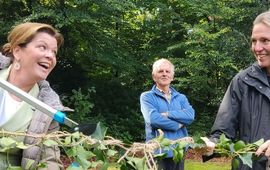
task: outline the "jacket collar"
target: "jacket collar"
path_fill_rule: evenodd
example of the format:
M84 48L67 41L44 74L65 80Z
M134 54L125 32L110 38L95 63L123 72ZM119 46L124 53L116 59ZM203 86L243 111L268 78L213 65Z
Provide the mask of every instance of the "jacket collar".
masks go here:
M248 80L253 81L255 79L257 80L266 86L269 86L266 70L260 67L256 61L255 64L254 62L251 68L247 73L247 74L251 79Z
M151 90L151 91L160 96L164 97L164 95L162 94L165 94L161 92L157 87L158 86L154 85ZM171 86L170 85L170 90L172 98L178 94L178 92Z

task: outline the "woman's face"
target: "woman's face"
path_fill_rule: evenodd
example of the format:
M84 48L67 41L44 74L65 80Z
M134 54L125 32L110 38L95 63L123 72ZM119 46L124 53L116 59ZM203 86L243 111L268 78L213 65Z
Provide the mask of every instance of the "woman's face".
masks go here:
M252 39L252 46L251 48L258 62L259 66L260 66L267 69L270 74L270 26L268 26L262 23L257 23L259 24L254 25L252 32L251 41Z
M19 60L19 62L21 66L19 70L18 70L21 74L26 76L36 82L46 79L49 74L55 66L56 64L57 42L57 40L52 36L47 33L43 32L38 32L35 36L25 47L17 47L13 50L13 54L16 60Z

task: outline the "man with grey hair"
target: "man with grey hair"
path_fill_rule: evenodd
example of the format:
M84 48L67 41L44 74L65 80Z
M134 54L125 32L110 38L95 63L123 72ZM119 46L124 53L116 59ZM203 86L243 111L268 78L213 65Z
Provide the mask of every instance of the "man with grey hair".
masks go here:
M189 103L187 98L185 95L178 92L171 86L174 76L174 65L168 60L163 58L154 62L153 66L152 75L155 84L150 91L143 92L140 97L141 112L142 112L145 121L146 141L153 139L160 135L157 129L161 129L164 133L164 137L172 140L176 140L188 136L188 134L186 126L192 123L194 119L195 115L195 111ZM178 162L173 161L173 146L171 146L170 150L163 150L162 153L165 153L166 157L162 160L158 160L158 165L159 169L168 170L184 170L184 161ZM155 152L159 153L160 151Z

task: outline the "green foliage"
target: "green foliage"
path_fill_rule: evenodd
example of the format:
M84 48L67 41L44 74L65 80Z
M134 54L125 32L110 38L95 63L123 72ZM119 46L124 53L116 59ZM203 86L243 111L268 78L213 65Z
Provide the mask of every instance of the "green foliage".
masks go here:
M98 123L95 133L90 136L86 136L78 132L70 134L68 133L58 133L46 135L42 138L41 142L48 147L57 146L63 148L63 154L66 154L69 159L73 161L67 169L87 169L91 168L106 169L112 168L121 169L128 169L141 170L156 169L156 166L150 166L156 163L152 161L154 156L157 158L163 159L165 155L163 154L154 154L155 149L169 149L170 145L174 145L173 152L174 153L173 160L176 162L183 160L187 145L195 150L205 149L206 145L202 139L198 138L193 143L188 136L188 138L179 139L174 141L164 138L162 130L160 132L160 136L159 136L146 144L141 144L135 143L131 145L127 145L111 137L106 136L107 129L103 124ZM239 161L241 161L252 169L252 163L255 158L254 154L258 147L264 143L263 139L253 143L245 143L241 140L233 142L222 134L213 152L216 153L223 157L232 157L232 166L234 169L238 169ZM7 137L0 138L1 152L9 151L9 149L16 148L16 141L12 138L17 135L21 136L21 133L11 132L11 133L3 131L2 133ZM33 162L30 160L28 162L29 168ZM43 163L38 166L43 167L47 165ZM9 167L15 169L20 167ZM25 146L21 148L26 148L29 146ZM10 137L7 135L13 135ZM38 143L34 145L40 145Z
M253 143L246 143L240 140L235 142L229 139L223 134L222 133L219 140L214 149L214 152L223 157L228 157L232 158L232 165L233 169L238 169L240 159L243 163L243 164L248 166L252 169L252 162L257 159L257 156L254 154L258 148L258 147L264 143L264 142L263 138ZM199 150L206 147L206 146L203 140L196 138L195 143L190 145L190 147Z
M71 134L66 132L54 133L43 136L44 137L39 136L41 142L46 146L50 147L57 146L62 148L64 153L73 163L69 165L68 169L87 169L91 168L106 169L114 168L118 169L122 168L127 169L143 169L147 170L146 158L140 152L144 153L145 151L139 149L139 153L136 157L136 146L130 149L127 148L132 145L127 145L118 140L111 137L106 136L107 129L102 123L98 123L96 130L91 136L86 136L81 133L77 132ZM17 142L12 138L15 136L22 136L27 134L16 132L10 132L2 131L2 133L5 137L0 138L0 146L1 152L5 152L17 147ZM34 163L33 160L28 159L27 166L30 167ZM9 169L22 169L19 167L14 167L10 166ZM45 164L40 164L39 167L47 166ZM23 145L23 147L18 148L26 148L29 146ZM34 145L38 145L41 143L37 143ZM72 165L79 165L77 167ZM22 146L21 142L19 145ZM152 152L146 151L150 153ZM128 152L133 151L130 153Z
M48 79L55 90L62 96L68 96L72 98L64 102L68 106L75 109L75 113L70 116L79 121L85 120L91 122L103 121L109 128L107 132L128 141L144 141L143 119L139 107L139 93L150 89L153 83L151 76L151 66L155 59L163 57L171 59L175 65L175 80L173 84L175 88L186 95L196 111L196 121L189 127L191 132L201 131L207 134L211 127L220 102L231 79L238 71L244 68L255 60L249 50L250 46L250 34L253 20L257 14L268 9L270 3L266 1L255 1L247 0L235 1L221 0L217 1L211 0L171 0L167 1L161 0L85 0L81 1L73 0L44 0L30 1L22 0L10 1L0 0L0 29L0 41L3 45L6 41L8 32L14 24L28 21L49 23L56 27L65 36L65 42L58 55L58 64ZM95 91L88 92L89 87L94 87Z
M93 102L91 102L91 97L90 97L92 93L95 93L95 89L94 88L90 88L85 92L84 93L80 87L78 90L72 90L72 95L68 97L66 96L62 96L62 99L66 104L67 105L73 108L76 112L76 114L72 116L76 121L81 122L86 119L86 121L89 119L88 116L91 112L94 106Z

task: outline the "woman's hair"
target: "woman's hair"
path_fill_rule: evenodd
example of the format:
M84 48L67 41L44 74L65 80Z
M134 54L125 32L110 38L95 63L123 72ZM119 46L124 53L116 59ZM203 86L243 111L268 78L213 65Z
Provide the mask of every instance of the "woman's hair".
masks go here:
M165 63L169 63L171 65L172 71L173 76L174 74L174 65L167 59L162 58L157 60L156 60L153 65L152 68L152 75L153 75L157 72L161 65L161 64Z
M56 38L57 42L57 47L59 48L62 44L64 40L63 36L54 28L50 25L42 23L39 23L28 22L17 25L13 28L9 34L7 40L9 41L3 46L2 50L2 54L6 56L11 57L13 60L13 55L12 53L14 48L18 46L23 47L24 47L29 43L30 43L37 33L42 32L48 33L50 35Z
M264 12L258 15L255 19L253 23L253 26L257 24L261 23L265 24L270 27L270 11L265 11L267 12Z

